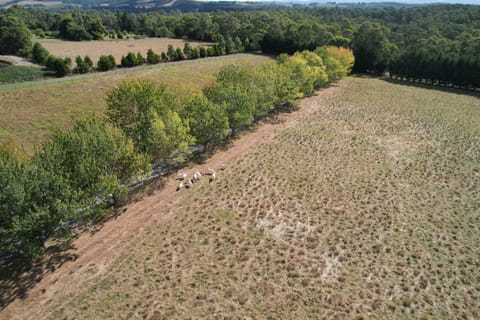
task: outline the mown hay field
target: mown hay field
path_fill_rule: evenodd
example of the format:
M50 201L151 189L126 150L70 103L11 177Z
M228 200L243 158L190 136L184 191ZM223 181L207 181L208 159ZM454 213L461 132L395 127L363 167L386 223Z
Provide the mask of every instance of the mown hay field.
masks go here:
M240 318L275 319L479 319L480 312L480 99L475 96L393 84L377 79L349 78L338 85L301 102L302 110L279 120L273 133L231 162L212 184L205 179L189 190L181 190L175 206L162 216L160 206L154 222L131 237L122 255L98 276L88 280L71 300L50 295L48 319L233 319Z
M101 55L113 55L118 65L120 63L122 55L125 56L130 52L138 53L139 52L146 58L147 51L151 49L156 53L167 52L169 43L175 48L184 48L184 43L189 42L194 47L202 46L207 47L212 44L207 42L187 41L181 39L161 38L146 38L144 39L112 40L86 41L65 41L54 39L47 39L39 41L51 54L63 58L70 57L75 64L75 57L79 55L83 58L87 54L96 64Z
M94 78L76 80L53 84L43 84L33 87L0 91L0 141L11 141L24 148L28 151L32 151L34 146L44 142L52 127L59 127L63 129L68 129L76 119L96 113L99 114L105 112L105 99L107 91L113 88L121 81L128 79L150 79L167 84L180 95L192 91L199 91L206 85L215 81L216 74L223 66L231 64L243 64L257 66L272 60L270 57L257 55L243 54L244 55L226 56L215 59L198 59L179 64L162 64L147 70L134 70L126 73L105 75L100 73Z

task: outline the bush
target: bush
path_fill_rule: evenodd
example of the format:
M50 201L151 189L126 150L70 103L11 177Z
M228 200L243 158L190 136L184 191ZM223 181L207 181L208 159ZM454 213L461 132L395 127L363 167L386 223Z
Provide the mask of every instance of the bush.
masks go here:
M132 52L130 52L126 55L128 56L122 56L121 61L121 66L127 68L133 67L143 63L139 61L139 58L143 59L140 54L136 55Z
M101 55L97 64L97 69L100 71L107 71L112 69L115 68L116 64L114 57L111 55L105 56L107 55Z
M82 74L90 72L93 67L93 61L87 56L83 59L79 56L77 56L75 61L76 61L77 66L74 70L75 73L79 73Z
M70 68L71 62L72 61L68 58L63 59L58 57L53 56L49 56L49 57L46 62L46 66L47 70L52 71L56 74L54 75L58 77L63 77L67 75L71 72Z
M41 65L45 65L47 60L49 56L49 53L40 43L36 42L33 46L32 51L32 61L36 63Z
M157 64L161 62L161 58L160 55L156 54L152 49L149 49L147 52L147 63L150 64Z

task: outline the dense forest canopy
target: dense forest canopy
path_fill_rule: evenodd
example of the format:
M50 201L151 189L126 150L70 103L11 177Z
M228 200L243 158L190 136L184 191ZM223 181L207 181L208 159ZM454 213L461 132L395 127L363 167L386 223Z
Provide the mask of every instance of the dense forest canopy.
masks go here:
M313 7L293 9L281 8L252 11L217 11L208 13L172 11L168 13L162 11L145 13L136 13L101 11L85 11L55 12L36 9L30 10L15 6L1 12L0 19L1 37L8 37L12 28L20 30L23 38L11 45L15 48L0 48L2 52L16 51L20 54L28 54L28 48L19 49L18 43L28 45L29 31L38 36L53 35L68 40L88 40L106 38L120 38L127 33L156 37L173 37L217 42L224 48L233 43L240 44L247 51L260 51L273 54L290 53L305 49L312 50L319 46L332 45L352 48L356 56L355 72L371 70L379 72L386 70L405 77L433 79L460 84L467 83L478 87L480 40L480 6L466 5L432 5L412 8L373 8ZM0 39L0 43L5 44L11 40Z

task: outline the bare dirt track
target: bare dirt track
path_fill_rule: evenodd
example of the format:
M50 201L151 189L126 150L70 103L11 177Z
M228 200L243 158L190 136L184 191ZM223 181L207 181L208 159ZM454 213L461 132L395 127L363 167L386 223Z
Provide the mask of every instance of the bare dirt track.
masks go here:
M212 184L205 178L189 190L174 192L177 182L171 179L156 193L127 207L125 212L92 235L84 234L74 243L76 258L46 275L28 294L24 300L18 299L0 312L1 319L234 319L238 318L277 319L478 319L480 315L480 156L480 99L476 96L392 84L376 79L349 78L302 101L300 111L270 119L234 141L228 150L219 151L204 164L188 168L188 174L227 162L229 166Z

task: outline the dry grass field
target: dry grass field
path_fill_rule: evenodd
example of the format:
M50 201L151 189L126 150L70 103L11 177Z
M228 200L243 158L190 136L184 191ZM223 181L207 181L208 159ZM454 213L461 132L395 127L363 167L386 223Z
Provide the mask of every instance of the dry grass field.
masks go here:
M200 46L207 47L211 44L207 42L185 41L180 39L160 38L145 38L147 39L116 40L94 41L66 41L49 39L38 41L52 54L61 57L70 57L75 65L75 57L79 54L82 58L88 54L95 64L101 55L107 55L112 54L119 65L122 55L126 56L128 52L141 53L146 58L147 50L151 49L159 55L162 51L166 53L169 43L175 48L179 48L183 49L185 43L188 42L194 47Z
M0 315L20 319L360 319L480 319L480 98L475 96L393 84L377 79L350 78L302 102L300 111L273 119L235 141L232 148L214 155L210 167L227 160L229 166L211 183L204 179L189 190L174 191L175 182L171 179L165 189L129 207L119 220L105 226L124 236L121 247L100 232L90 239L104 250L88 258L88 250L55 272L50 279L42 282L32 295L8 308ZM123 231L141 215L149 217L133 232ZM63 273L64 278L54 278L55 273Z
M181 94L186 91L197 91L207 84L214 81L215 75L221 67L232 63L245 64L256 66L271 60L268 56L246 55L226 56L219 59L194 60L181 64L163 64L156 68L111 75L98 74L98 77L65 82L56 84L41 85L29 88L0 91L0 140L10 140L29 151L33 151L33 146L39 144L45 140L50 128L56 126L66 129L70 127L74 120L95 113L103 113L105 106L105 96L107 91L115 86L120 81L131 78L144 79L154 79L161 83L167 83Z

